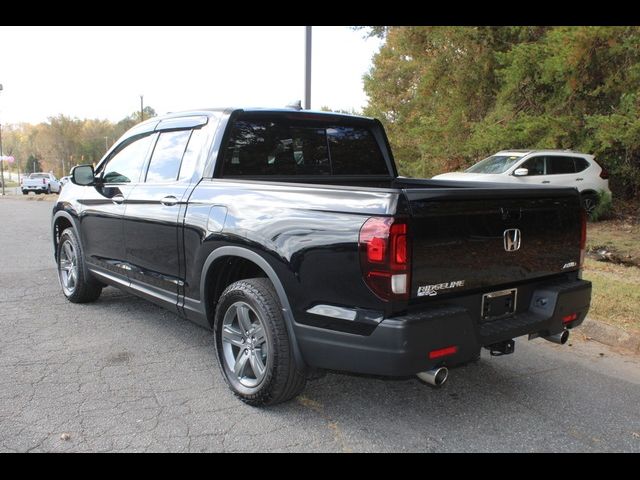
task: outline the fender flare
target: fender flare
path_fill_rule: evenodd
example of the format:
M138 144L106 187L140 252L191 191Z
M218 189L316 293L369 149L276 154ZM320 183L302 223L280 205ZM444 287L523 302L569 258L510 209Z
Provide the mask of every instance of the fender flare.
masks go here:
M55 225L58 220L62 217L69 221L76 232L79 240L80 240L79 230L78 225L77 219L75 217L65 210L59 210L53 214L51 225L51 231L53 240L54 254L55 259L57 255L57 240L55 234Z
M273 268L264 258L254 251L244 248L236 246L224 246L218 248L209 254L204 264L201 275L200 284L200 297L205 309L205 315L207 310L206 293L206 278L210 268L214 261L222 257L239 257L252 262L262 269L274 286L282 307L283 318L293 347L293 352L296 359L301 365L306 365L299 348L294 328L294 318L290 304L282 283Z

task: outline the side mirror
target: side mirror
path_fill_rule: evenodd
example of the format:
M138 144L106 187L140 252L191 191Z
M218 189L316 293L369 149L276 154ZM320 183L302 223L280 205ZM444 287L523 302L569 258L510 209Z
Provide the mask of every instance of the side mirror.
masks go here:
M92 165L79 165L72 168L71 173L71 179L73 183L78 185L85 186L89 186L95 184L95 177L94 170Z
M517 168L513 173L514 176L527 176L528 174L529 173L527 168Z

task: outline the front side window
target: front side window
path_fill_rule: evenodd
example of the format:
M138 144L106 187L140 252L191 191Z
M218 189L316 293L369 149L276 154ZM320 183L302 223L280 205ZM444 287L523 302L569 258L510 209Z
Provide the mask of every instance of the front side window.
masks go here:
M167 131L160 134L152 155L147 172L146 178L146 182L156 183L176 181L178 176L182 159L191 131L189 130L179 130L177 131Z
M102 179L105 184L122 183L134 183L139 181L141 171L147 155L152 139L156 137L151 134L146 134L145 136L139 137L127 142L125 146L118 149L114 155L109 159L103 170Z
M548 163L548 174L571 174L576 172L574 161L573 157L558 157L554 156L552 157L548 157L547 161Z
M531 158L523 163L519 168L524 168L528 169L528 176L543 175L545 174L545 157L540 156Z
M492 174L500 174L505 172L523 157L519 156L493 155L477 163L466 170L465 172L469 173Z
M323 120L304 121L293 119L278 118L272 119L239 120L234 123L223 157L223 175L358 175L377 174L384 175L389 173L382 153L372 134L366 126L339 126Z

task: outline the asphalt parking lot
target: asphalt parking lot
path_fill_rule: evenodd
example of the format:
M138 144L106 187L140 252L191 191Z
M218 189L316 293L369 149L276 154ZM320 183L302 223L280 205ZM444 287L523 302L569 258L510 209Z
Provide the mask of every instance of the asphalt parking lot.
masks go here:
M450 380L442 389L433 389L413 378L386 379L330 373L309 383L303 395L284 405L261 410L241 404L228 390L216 366L210 333L149 303L107 287L97 303L78 306L65 301L57 281L49 230L52 202L2 198L0 202L0 451L313 451L346 452L395 451L435 452L570 451L640 451L640 357L625 355L574 334L569 346L558 346L542 340L516 340L516 354L498 358L484 354L478 363L450 371Z

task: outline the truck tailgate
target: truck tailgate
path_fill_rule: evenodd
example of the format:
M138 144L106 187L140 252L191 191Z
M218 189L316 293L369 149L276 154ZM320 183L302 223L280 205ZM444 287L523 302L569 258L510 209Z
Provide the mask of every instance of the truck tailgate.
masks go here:
M409 202L413 248L412 261L412 298L422 297L429 298L473 290L489 291L520 282L578 269L580 260L581 216L582 212L577 191L570 189L472 189L468 190L454 189L437 192L424 189L406 189L405 194Z

